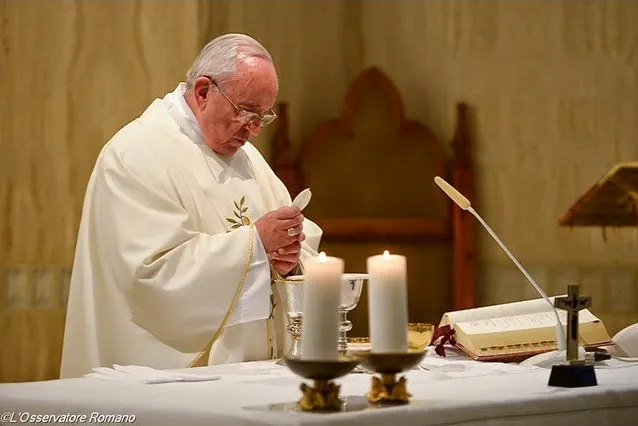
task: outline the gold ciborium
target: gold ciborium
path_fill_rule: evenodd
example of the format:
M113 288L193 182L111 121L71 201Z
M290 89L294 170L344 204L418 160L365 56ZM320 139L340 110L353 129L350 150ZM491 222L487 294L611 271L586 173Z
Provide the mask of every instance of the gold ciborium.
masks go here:
M397 380L397 375L403 372L411 369L421 361L425 355L425 349L413 349L409 348L407 352L391 353L377 353L369 351L357 352L359 363L369 370L380 374L380 378L376 376L372 377L371 389L366 395L369 402L374 404L387 405L397 405L409 403L410 395L407 390L407 380L404 376Z
M408 345L409 349L418 350L425 350L430 343L434 332L435 328L433 324L425 323L408 323Z
M313 386L309 386L305 383L301 384L300 388L303 394L301 399L297 403L298 407L303 411L324 412L341 411L343 407L343 402L339 395L340 386L335 383L334 380L348 374L358 365L359 361L356 357L340 355L336 360L306 360L296 357L284 357L283 359L286 366L294 373L303 378L314 381Z

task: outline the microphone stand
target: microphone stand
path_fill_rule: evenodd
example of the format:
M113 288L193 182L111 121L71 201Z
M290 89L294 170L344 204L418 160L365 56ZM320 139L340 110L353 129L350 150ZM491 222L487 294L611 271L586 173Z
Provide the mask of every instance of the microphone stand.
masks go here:
M491 228L473 208L470 205L467 209L471 214L475 216L493 238L514 263L527 279L534 287L551 307L556 318L557 323L556 328L557 341L558 351L566 351L566 337L557 310L546 294L504 244Z
M435 182L461 209L468 211L479 220L482 225L499 245L538 292L552 308L556 318L556 331L558 351L554 351L540 354L523 361L520 365L534 365L553 368L549 382L549 386L572 387L592 386L597 384L593 365L588 365L583 361L579 360L567 359L567 341L557 309L545 293L502 242L491 228L471 206L470 201L444 180L436 175ZM577 334L578 320L576 316L576 324L571 324L572 341L577 341ZM585 358L585 349L578 347L579 357ZM575 293L570 285L570 295L574 298ZM570 316L567 321L568 326L573 320ZM562 300L563 304L570 299Z
M566 336L556 308L545 293L514 256L507 248L492 229L472 207L470 201L447 182L437 175L434 179L435 183L462 209L468 211L479 220L481 224L509 257L542 297L550 306L553 311L556 318L556 335L558 351L547 353L543 353L530 358L521 364L550 366L562 363L566 360Z

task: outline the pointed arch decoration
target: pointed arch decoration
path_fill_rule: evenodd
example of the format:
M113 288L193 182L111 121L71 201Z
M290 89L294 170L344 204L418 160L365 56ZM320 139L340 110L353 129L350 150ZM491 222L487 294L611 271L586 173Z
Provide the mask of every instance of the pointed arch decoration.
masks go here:
M448 281L449 299L440 309L463 309L475 306L475 282L474 224L469 214L454 207L449 199L433 183L433 177L439 174L473 201L474 191L469 124L469 107L464 102L456 105L457 125L451 144L442 144L427 125L407 117L400 92L387 74L375 66L360 73L350 85L342 102L340 115L318 124L299 145L298 153L294 156L288 131L289 125L286 103L279 103L279 126L273 140L272 159L273 168L294 197L302 188L311 187L314 196L305 214L324 229L323 241L347 252L355 242L368 249L390 245L406 248L412 244L423 244L435 251L444 247L449 275L441 274ZM419 262L419 258L408 258L409 262Z

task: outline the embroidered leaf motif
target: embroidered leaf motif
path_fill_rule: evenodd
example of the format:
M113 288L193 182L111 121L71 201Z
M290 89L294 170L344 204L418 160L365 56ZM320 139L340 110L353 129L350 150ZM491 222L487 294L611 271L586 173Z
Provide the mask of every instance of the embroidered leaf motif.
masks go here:
M232 223L231 229L236 229L244 225L248 226L252 223L249 217L244 214L248 211L248 206L245 206L246 197L242 196L239 202L235 201L233 202L235 209L233 213L237 220L231 217L226 219L231 225Z

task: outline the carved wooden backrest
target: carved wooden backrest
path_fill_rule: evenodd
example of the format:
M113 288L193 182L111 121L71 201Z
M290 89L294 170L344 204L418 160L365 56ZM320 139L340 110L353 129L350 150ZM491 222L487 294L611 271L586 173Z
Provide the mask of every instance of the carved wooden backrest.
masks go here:
M434 176L442 176L454 184L458 176L459 164L464 163L469 172L469 161L450 160L443 146L426 125L406 118L400 94L390 79L376 67L363 72L351 85L344 100L341 116L318 125L302 144L296 157L292 155L288 133L287 105L280 104L280 124L273 146L273 167L293 196L306 186L312 189L313 199L303 214L321 226L324 232L321 249L328 254L344 258L347 272L366 272L366 257L388 250L408 257L409 314L411 322L437 322L445 311L473 305L473 264L472 245L458 239L458 224L462 226L464 217L433 182ZM353 335L367 335L367 300L365 290L359 305L353 313ZM453 284L459 274L457 268L462 268L463 285ZM467 146L456 142L456 149L468 154Z

